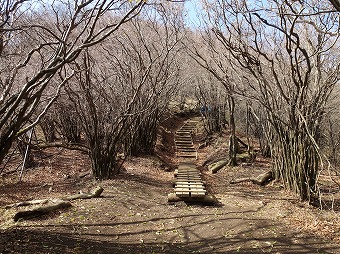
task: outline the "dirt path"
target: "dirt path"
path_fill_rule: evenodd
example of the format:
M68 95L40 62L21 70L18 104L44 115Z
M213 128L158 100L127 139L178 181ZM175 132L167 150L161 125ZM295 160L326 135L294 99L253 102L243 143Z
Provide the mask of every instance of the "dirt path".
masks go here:
M99 184L105 188L102 198L72 201L72 209L57 212L53 215L33 220L14 223L9 220L14 210L0 210L0 253L154 253L307 253L340 253L339 211L327 212L327 220L321 220L317 215L319 211L301 203L282 189L279 184L263 187L246 183L230 186L229 181L237 177L252 174L256 175L266 170L266 164L260 160L255 164L250 166L223 169L214 175L203 169L203 179L208 182L209 192L215 194L221 204L217 206L187 205L183 202L168 205L167 196L172 190L173 173L162 170L162 163L153 157L131 159L125 163L126 171L118 175L115 179L96 183L89 177L79 179L76 175L90 169L85 158L80 167L70 171L67 166L61 167L54 166L49 179L42 182L41 179L46 179L46 170L44 166L31 172L22 184L8 182L0 184L1 200L2 205L21 200L26 196L35 198L57 196L66 192L73 193L81 189L85 190ZM198 162L200 166L211 151L211 147L201 150ZM73 165L74 152L67 154L58 154L67 162ZM68 176L66 181L64 176L67 171ZM45 184L51 180L54 184ZM331 225L325 222L333 221ZM315 230L310 230L311 225Z
M1 231L0 253L340 253L340 245L324 239L309 235L286 225L282 221L290 212L291 203L285 199L283 191L276 187L263 188L251 185L231 186L221 186L226 182L222 179L219 185L215 186L216 195L222 206L214 207L193 205L188 207L185 203L167 204L167 193L171 191L171 185L172 173L155 169L149 173L148 167L154 163L153 159L145 158L143 159L133 159L128 162L127 171L114 180L102 182L105 191L101 199L79 200L73 203L73 208L42 219L17 223L15 227ZM206 180L213 182L217 178L221 179L237 173L236 169L213 176ZM96 185L93 181L90 185Z

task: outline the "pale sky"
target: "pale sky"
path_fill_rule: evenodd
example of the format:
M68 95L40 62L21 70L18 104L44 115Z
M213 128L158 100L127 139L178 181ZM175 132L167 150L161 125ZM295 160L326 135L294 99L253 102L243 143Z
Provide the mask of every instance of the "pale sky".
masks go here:
M185 2L185 6L188 12L187 23L187 25L195 27L198 27L199 25L199 20L197 17L197 12L200 8L200 1L196 0L188 0Z

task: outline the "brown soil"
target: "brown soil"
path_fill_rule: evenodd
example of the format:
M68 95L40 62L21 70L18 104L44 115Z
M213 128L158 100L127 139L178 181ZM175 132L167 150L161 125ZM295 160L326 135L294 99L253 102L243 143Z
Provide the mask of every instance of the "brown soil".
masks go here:
M177 164L171 142L173 130L180 126L182 119L172 120L164 128L160 135L165 141L158 144L158 156L131 158L125 162L123 171L113 179L99 182L92 179L90 175L83 177L86 173L90 173L90 163L85 155L79 152L51 149L44 151L45 159L41 161L38 167L25 171L22 183L17 183L17 175L11 174L1 178L0 187L1 196L0 201L1 206L24 200L58 197L76 193L80 190L86 191L98 185L105 189L101 198L72 201L72 208L56 212L51 215L15 223L11 219L17 209L0 209L0 253L229 253L340 253L340 207L339 190L326 175L322 176L325 201L323 211L301 202L278 183L270 184L264 187L246 183L230 185L230 180L240 177L257 175L266 171L270 166L269 161L259 156L253 164L244 163L237 167L221 169L217 174L212 175L205 168L201 167L210 194L214 194L221 203L217 206L188 205L183 202L172 204L167 203L167 194L172 192L173 173L168 171ZM222 146L210 146L200 150L197 165L202 165L208 158L213 159L215 151ZM225 135L220 140L226 139Z

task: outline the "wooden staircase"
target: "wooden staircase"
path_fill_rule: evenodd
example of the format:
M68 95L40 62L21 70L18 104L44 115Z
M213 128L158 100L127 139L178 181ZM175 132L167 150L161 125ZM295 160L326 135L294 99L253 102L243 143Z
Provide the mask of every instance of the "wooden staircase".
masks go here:
M180 158L198 159L197 158L197 151L194 145L192 137L193 137L198 121L191 120L184 123L184 125L177 131L176 131L175 135L176 155Z
M197 159L198 153L193 141L193 137L196 132L197 124L199 123L199 119L187 120L180 129L176 131L175 136L176 154L179 159L179 164L178 169L175 170L174 175L175 180L174 183L174 193L170 193L168 196L168 201L170 202L183 201L211 203L215 204L217 201L214 196L207 195L207 192L205 184L202 179L200 171L196 168L195 161Z

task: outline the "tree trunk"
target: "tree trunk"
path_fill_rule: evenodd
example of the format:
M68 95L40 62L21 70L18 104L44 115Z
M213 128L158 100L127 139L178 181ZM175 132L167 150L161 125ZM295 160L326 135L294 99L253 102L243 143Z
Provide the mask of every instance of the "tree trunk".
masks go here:
M307 134L304 130L290 131L286 131L280 128L280 135L277 140L273 142L274 166L275 177L282 179L286 188L291 190L298 194L302 200L309 200L318 195L316 189L317 191L316 181L319 164L319 159L318 154L315 148Z
M231 181L230 183L233 184L244 182L248 182L249 181L255 184L259 185L263 185L267 183L271 180L273 179L273 172L271 171L270 171L263 173L256 177L252 177L242 178L236 179Z
M222 168L228 164L228 161L226 160L223 160L219 161L208 166L210 172L212 173L216 173Z
M230 160L229 165L232 166L236 166L237 164L237 158L236 160L237 152L237 145L236 130L234 114L235 112L235 101L233 97L231 96L229 96L229 123L230 131L229 150L229 158Z
M56 137L56 128L55 123L52 117L53 116L46 115L41 119L40 124L40 126L43 132L46 142L51 143L51 142L55 142L57 138Z
M92 169L93 175L96 179L100 180L109 179L113 176L119 173L119 169L120 169L117 161L116 154L110 154L106 151L105 150L95 146L96 147L90 146L91 151L90 156L92 164Z
M14 207L18 207L32 205L40 204L44 206L37 207L23 211L20 211L15 214L13 218L14 221L18 221L20 219L28 219L40 216L54 211L72 206L69 201L79 199L87 199L100 197L104 189L102 187L98 186L89 193L82 193L69 196L58 199L51 200L47 199L41 200L34 200L21 202L14 204L6 206L5 209L8 209Z
M71 203L67 201L59 200L55 200L52 204L45 206L43 206L36 208L24 211L20 211L15 214L13 218L14 221L18 221L20 219L27 219L37 217L48 213L59 209L66 208L71 206Z

